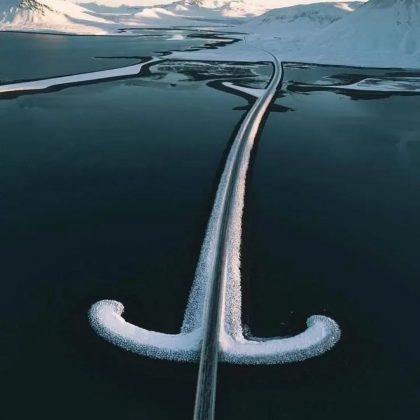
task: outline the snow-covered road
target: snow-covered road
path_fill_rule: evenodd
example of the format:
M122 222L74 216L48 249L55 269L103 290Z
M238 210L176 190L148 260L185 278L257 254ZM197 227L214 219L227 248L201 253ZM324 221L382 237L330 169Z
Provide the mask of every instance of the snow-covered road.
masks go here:
M200 359L205 361L205 365L200 368L202 380L206 381L210 379L208 368L216 369L218 359L232 363L262 364L292 362L316 356L326 351L336 343L340 336L340 330L333 320L322 316L316 316L308 318L308 328L300 334L292 338L255 341L247 340L243 334L241 319L241 291L240 258L242 223L246 178L252 149L263 119L274 99L283 74L281 62L276 57L268 53L273 66L273 75L266 89L256 92L257 98L244 118L230 150L216 195L212 212L209 221L180 334L171 335L145 330L125 321L123 317L123 305L118 302L106 300L93 305L90 315L92 325L99 335L117 345L139 354L164 359L184 361L196 361Z
M340 336L339 326L332 320L323 316L313 316L308 319L307 330L291 338L254 341L248 340L243 335L241 316L241 292L240 255L246 179L252 150L263 120L282 80L283 71L280 61L268 52L273 68L273 75L266 89L255 92L257 98L246 115L232 144L218 188L202 248L180 335L172 335L146 330L129 323L122 316L124 307L120 302L105 300L94 304L90 311L90 322L98 334L112 343L139 354L168 360L189 361L200 361L196 400L195 419L213 419L218 360L241 364L263 364L293 362L316 356L326 351L336 343Z

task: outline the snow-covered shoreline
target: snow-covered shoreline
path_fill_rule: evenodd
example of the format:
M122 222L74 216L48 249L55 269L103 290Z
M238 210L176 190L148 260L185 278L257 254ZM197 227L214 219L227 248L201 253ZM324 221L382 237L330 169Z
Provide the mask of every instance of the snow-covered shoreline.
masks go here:
M152 60L145 62L123 67L108 70L104 70L93 72L83 73L72 75L56 77L51 78L0 85L0 94L4 94L16 92L20 92L41 91L56 87L67 85L73 85L101 80L110 80L122 77L132 76L140 73L141 69L146 65L150 65L162 60L154 57Z
M255 17L245 16L243 6L248 0L240 0L239 5L228 0L185 2L173 3L164 7L141 8L128 12L111 14L94 11L73 4L70 11L62 8L69 4L64 0L35 0L31 3L40 4L33 10L16 7L20 0L4 0L13 6L3 9L0 5L0 30L71 35L130 36L130 28L158 29L177 29L185 28L201 30L210 28L227 33L229 37L245 40L244 45L238 43L212 51L208 50L182 53L184 58L198 60L222 60L251 61L260 58L257 49L268 50L282 61L370 68L420 68L420 5L417 0L370 0L366 3L356 2L318 3L273 9L259 15L256 11L250 14ZM242 16L239 20L232 20L233 15Z

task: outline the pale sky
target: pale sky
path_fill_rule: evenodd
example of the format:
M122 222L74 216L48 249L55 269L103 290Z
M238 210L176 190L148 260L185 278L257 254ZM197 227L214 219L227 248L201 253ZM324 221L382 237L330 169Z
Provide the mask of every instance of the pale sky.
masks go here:
M136 5L147 6L159 4L171 3L176 0L70 0L77 3L88 3L92 1L102 4L109 5L117 6L122 4L129 5ZM264 4L271 8L282 7L294 5L299 4L306 4L324 2L336 2L341 0L249 0L250 2L258 4Z

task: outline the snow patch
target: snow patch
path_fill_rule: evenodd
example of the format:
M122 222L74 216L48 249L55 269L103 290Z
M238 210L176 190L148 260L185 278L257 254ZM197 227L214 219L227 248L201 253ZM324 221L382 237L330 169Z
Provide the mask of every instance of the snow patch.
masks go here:
M171 40L175 41L184 40L185 38L185 36L181 34L174 34L174 35L166 39L167 40Z
M299 54L303 61L326 64L337 64L353 66L380 67L420 68L420 2L416 0L370 0L345 18L332 24L307 42Z
M105 34L113 27L113 23L101 17L90 14L88 10L80 6L65 0L1 0L7 2L4 4L0 4L0 30L52 31L64 33L93 34Z
M259 89L246 87L234 84L235 83L227 82L223 82L222 84L227 87L247 94L249 95L257 98L263 95L265 91L264 89Z
M124 307L121 303L110 300L103 300L93 305L89 312L89 320L91 325L99 336L112 343L129 351L154 358L169 360L184 361L198 361L200 350L201 331L198 329L190 333L184 333L173 335L146 330L129 323L125 321L122 315L124 311Z
M324 86L329 89L336 89L356 91L386 92L403 93L420 93L420 78L416 77L400 77L396 78L367 78L352 84L342 85Z
M135 75L140 73L141 70L144 65L160 61L160 59L152 59L151 61L114 69L79 74L31 81L0 85L0 94L17 92L45 90L56 86L76 84L93 81L103 80Z

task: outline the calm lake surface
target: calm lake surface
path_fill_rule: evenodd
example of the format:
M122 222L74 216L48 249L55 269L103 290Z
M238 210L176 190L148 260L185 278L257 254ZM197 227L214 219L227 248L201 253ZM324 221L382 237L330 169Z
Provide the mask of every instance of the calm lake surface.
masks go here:
M203 63L165 62L152 68L148 76L64 89L56 92L0 100L0 239L2 288L2 375L5 384L3 410L6 418L22 418L184 419L192 417L197 366L150 360L124 352L97 337L87 324L87 309L95 301L109 297L125 303L127 319L145 328L170 333L178 333L224 159L235 130L249 105L245 98L222 91L217 83L237 80L257 86L268 81L269 65L211 65ZM259 140L249 178L244 221L243 263L244 321L254 336L292 335L304 329L307 316L324 313L338 321L344 337L333 350L319 358L293 365L260 367L220 365L217 410L218 419L406 419L417 418L420 384L416 309L419 301L420 128L418 96L358 97L316 88L334 77L334 81L371 74L379 76L386 72L326 67L299 67L290 65L285 67L285 82ZM31 79L124 66L161 51L201 47L205 39L169 40L173 34L162 31L152 37L75 37L23 34L0 34L0 81ZM316 86L310 91L299 88L299 82Z
M283 89L275 104L289 109L270 114L259 142L254 166L250 177L246 209L243 265L246 309L244 319L255 336L271 336L293 334L302 330L309 315L324 314L334 318L342 328L342 339L334 349L321 357L301 364L257 369L250 373L257 383L241 384L233 390L235 396L224 399L224 410L232 415L239 406L238 418L272 418L303 419L364 418L381 419L416 418L420 407L420 367L417 308L420 297L419 243L420 239L420 121L418 117L419 96L376 97L371 94L349 96L329 91L297 92L293 87L296 81L321 85L343 74L359 79L369 75L383 75L388 72L327 67L297 68L286 66ZM242 406L239 400L254 401Z
M137 63L140 57L146 57L162 52L175 50L201 47L208 42L212 46L218 39L212 39L212 35L205 39L203 34L195 32L146 30L140 30L131 36L71 36L51 34L11 33L0 33L0 83L18 80L45 78L61 75L103 70Z

